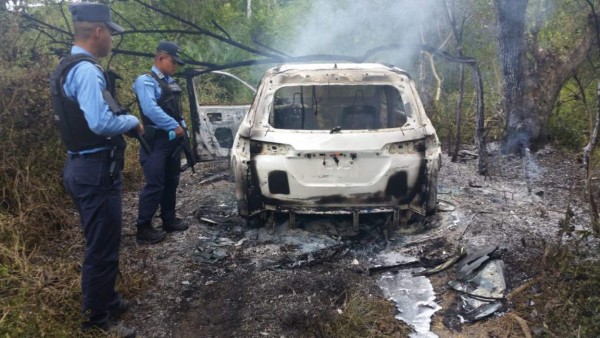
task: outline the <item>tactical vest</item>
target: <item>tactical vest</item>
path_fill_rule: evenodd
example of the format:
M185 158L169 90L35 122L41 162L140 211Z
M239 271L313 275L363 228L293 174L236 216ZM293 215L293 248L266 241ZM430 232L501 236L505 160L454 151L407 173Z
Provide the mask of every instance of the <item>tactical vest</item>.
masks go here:
M169 84L164 76L160 76L152 71L148 74L153 77L158 83L161 89L161 95L157 101L158 106L167 114L179 122L183 119L183 113L181 100L182 90L180 86L175 82ZM143 121L145 125L154 125L156 124L144 115L140 104L140 110ZM138 100L138 106L140 103L138 98Z
M98 63L95 59L85 54L72 54L61 59L57 67L51 75L50 80L51 98L56 121L61 135L62 140L68 151L75 152L106 146L113 147L113 141L105 136L99 135L91 131L83 112L79 107L79 103L75 100L68 98L64 91L63 86L68 73L77 63L85 61L90 62L99 68L104 76L108 88L110 82L107 74Z

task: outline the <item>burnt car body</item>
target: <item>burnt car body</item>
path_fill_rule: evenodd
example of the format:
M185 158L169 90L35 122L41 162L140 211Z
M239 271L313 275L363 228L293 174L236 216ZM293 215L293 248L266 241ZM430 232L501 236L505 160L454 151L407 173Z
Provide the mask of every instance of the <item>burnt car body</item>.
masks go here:
M201 93L205 88L206 83L200 81L204 78L217 75L220 81L224 78L233 79L240 89L247 91L247 97L252 98L257 91L254 87L233 74L222 71L215 71L205 72L201 70L190 69L185 74L189 100L190 108L193 147L196 157L202 161L211 161L220 158L228 158L233 145L233 141L242 120L247 113L250 107L247 101L241 102L214 103L208 104L200 101Z
M248 112L241 122L231 149L231 167L235 178L238 209L242 217L250 218L288 212L293 223L296 214L352 214L356 225L361 214L385 213L393 215L392 221L398 224L402 211L411 211L422 215L434 212L437 200L437 177L441 162L440 144L434 128L426 115L412 80L406 71L393 67L377 64L355 63L285 64L269 69L263 77Z

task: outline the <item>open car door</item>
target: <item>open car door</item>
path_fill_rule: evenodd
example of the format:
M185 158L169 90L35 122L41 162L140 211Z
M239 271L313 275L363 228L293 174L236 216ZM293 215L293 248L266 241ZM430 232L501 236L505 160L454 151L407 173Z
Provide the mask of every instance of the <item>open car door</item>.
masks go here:
M188 70L185 74L190 106L192 139L195 154L202 161L209 161L229 156L234 139L241 122L250 107L250 103L256 91L254 87L232 74L221 71L214 71L207 73L200 70ZM218 97L218 102L204 102L206 97Z

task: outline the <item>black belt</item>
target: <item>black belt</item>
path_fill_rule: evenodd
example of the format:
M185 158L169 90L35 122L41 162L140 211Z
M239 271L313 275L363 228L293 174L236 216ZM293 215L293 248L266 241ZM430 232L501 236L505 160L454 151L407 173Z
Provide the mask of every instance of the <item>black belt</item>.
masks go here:
M104 149L92 153L88 153L80 154L79 153L69 154L69 158L85 158L96 159L103 158L109 155L110 153L110 149Z
M159 137L168 137L168 132L162 129L155 125L150 124L146 124L145 126L144 124L144 128L152 128L153 130L153 132L151 132L154 138Z

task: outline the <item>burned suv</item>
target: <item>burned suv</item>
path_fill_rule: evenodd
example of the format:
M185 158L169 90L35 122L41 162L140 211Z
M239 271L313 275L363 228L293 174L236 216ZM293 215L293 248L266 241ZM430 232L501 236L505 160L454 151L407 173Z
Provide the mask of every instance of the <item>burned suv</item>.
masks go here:
M288 212L293 223L296 214L351 214L356 227L361 214L388 213L393 222L398 223L402 212L409 210L423 215L435 211L437 196L437 177L441 162L440 144L435 130L425 112L409 74L400 69L379 64L346 63L314 64L284 64L268 70L261 80L255 97L236 134L231 151L231 166L234 173L239 214L247 218Z

